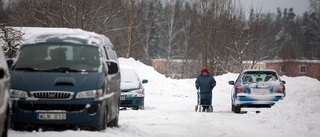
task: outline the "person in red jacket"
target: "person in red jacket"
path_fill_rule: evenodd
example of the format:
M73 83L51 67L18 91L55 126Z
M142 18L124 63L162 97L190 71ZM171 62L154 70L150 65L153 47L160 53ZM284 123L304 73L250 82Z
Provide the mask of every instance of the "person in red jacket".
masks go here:
M201 73L197 78L195 82L196 89L200 92L200 96L202 94L209 94L210 96L210 93L212 98L212 91L215 86L216 86L216 82L212 75L210 75L208 68L203 68L201 71ZM208 106L203 106L203 111L204 111L210 107Z

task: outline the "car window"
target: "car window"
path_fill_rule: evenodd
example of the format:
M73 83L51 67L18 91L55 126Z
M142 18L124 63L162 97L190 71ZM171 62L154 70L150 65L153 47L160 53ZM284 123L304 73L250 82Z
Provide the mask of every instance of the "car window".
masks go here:
M135 71L134 70L126 69L121 69L121 74L120 72L121 76L121 82L127 82L134 83L139 82L139 81L138 77Z
M108 60L113 59L113 60L117 59L117 56L113 47L109 46L107 46L106 49L108 57L111 57L107 59L110 59Z
M249 72L243 75L242 80L244 82L262 82L278 80L278 79L277 75L273 72L264 72L258 71L260 72Z

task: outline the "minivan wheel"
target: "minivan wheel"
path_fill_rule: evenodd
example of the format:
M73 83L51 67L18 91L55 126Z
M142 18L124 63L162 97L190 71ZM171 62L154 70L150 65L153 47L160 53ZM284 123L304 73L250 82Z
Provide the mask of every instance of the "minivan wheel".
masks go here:
M108 113L106 107L104 110L103 117L102 130L106 129L107 127L107 117Z
M118 113L117 116L111 121L106 125L109 127L118 127L118 123L119 115Z
M91 128L90 130L95 131L101 131L106 129L107 117L106 119L107 115L107 111L105 107L103 114L101 115L103 115L102 122L102 123L98 125Z

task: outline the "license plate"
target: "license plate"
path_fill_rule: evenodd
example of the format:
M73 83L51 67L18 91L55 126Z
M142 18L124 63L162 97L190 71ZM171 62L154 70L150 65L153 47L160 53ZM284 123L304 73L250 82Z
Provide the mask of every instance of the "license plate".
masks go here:
M38 113L37 115L37 119L42 120L66 120L66 113Z
M251 90L253 94L257 94L262 95L270 94L270 91L267 89L262 89L264 88L260 89L252 88Z
M121 96L121 100L125 100L125 96Z

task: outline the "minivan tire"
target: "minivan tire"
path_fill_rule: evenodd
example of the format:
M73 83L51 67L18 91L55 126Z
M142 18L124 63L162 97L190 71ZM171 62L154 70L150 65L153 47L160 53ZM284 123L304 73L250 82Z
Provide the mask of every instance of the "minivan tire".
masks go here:
M119 115L118 113L117 116L111 121L106 125L109 127L118 127L118 123Z

